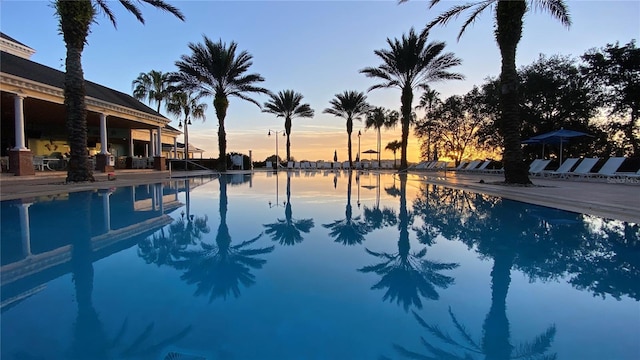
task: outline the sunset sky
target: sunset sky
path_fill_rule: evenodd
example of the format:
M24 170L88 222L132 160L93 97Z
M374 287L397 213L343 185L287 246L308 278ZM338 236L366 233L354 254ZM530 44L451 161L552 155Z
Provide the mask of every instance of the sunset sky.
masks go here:
M400 37L412 27L419 31L435 16L462 1L443 1L431 10L425 1L411 1L404 4L387 1L168 1L182 10L186 18L186 23L146 5L141 6L147 23L143 26L117 2L109 2L118 22L116 30L101 13L92 29L83 56L85 78L131 95L131 83L140 73L152 70L175 71L175 61L188 52L188 42L202 42L203 34L214 40L236 41L239 49L254 55L251 70L266 78L262 85L274 92L290 88L301 93L317 114L311 119L293 119L291 154L298 160L330 160L337 149L339 161L347 160L347 140L345 120L322 113L335 94L348 90L365 91L376 82L359 73L362 68L381 64L373 50L387 48L386 39ZM567 1L573 22L569 30L545 13L533 10L526 15L523 37L518 48L518 66L530 64L542 53L579 56L589 49L618 41L623 44L640 36L640 0L625 1ZM465 93L489 76L498 76L500 67L499 51L493 37L493 14L487 11L458 42L456 37L463 19L453 21L445 28L437 28L430 33L430 41L446 41L445 51L450 51L463 60L463 64L453 70L466 75L466 80L436 83L432 86L443 97ZM3 32L37 51L33 61L64 71L65 50L53 9L48 1L22 1L0 0L0 27ZM252 148L254 160L261 160L275 153L275 138L267 136L268 129L283 130L284 120L260 111L256 105L231 97L226 121L228 150L247 154ZM217 123L211 99L204 99L210 105L205 123L195 122L190 128L190 143L205 150L204 157L217 157ZM374 90L367 95L370 104L400 110L400 90ZM362 129L361 150L376 149L376 134L372 129L365 132L363 123L355 122L352 140L355 159L358 145L357 131ZM399 129L383 132L382 146L401 137ZM411 133L409 161L418 161L418 143ZM279 155L286 156L285 138L279 138ZM382 158L393 159L393 153L385 151ZM268 96L254 97L261 103L267 102ZM421 93L416 90L414 107ZM177 128L178 122L176 118L171 124Z

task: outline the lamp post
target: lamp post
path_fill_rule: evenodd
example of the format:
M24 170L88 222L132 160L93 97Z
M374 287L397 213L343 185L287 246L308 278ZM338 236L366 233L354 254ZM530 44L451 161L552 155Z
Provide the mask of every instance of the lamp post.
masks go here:
M360 162L360 147L361 141L360 143L361 137L361 132L359 129L358 134L358 151L357 162Z
M184 156L185 158L185 171L187 171L188 161L188 125L191 125L191 121L190 121L189 117L187 117L184 124L184 140L185 152ZM183 126L182 121L180 121L178 126L181 130Z
M285 130L276 131L269 129L268 134L268 136L271 136L272 131L275 135L276 145L276 170L278 170L280 163L279 165L278 146L278 134L282 132L282 136L286 136L285 131Z

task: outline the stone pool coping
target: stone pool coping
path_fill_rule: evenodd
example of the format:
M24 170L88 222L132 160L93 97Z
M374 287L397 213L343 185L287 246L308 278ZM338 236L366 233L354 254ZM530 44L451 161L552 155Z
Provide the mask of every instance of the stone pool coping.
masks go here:
M640 223L640 181L581 181L561 179L548 179L532 178L534 185L529 187L508 186L501 183L502 175L458 173L452 171L428 172L411 171L410 174L424 181L469 191L504 197L509 199L576 212L635 223ZM141 184L181 177L214 174L214 172L199 171L190 173L147 170L115 170L115 180L108 180L108 174L98 173L94 174L96 181L91 183L64 184L66 172L44 172L31 176L18 177L4 173L0 175L0 201L57 194L63 192L75 192ZM230 171L227 173L241 173L250 171ZM267 170L256 169L255 172Z

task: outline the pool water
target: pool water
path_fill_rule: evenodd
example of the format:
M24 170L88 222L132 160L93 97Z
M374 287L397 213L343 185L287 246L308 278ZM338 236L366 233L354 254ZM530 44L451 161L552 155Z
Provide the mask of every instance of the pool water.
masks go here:
M640 225L557 210L429 184L412 175L303 171L182 179L162 183L1 202L1 359L486 359L639 359L640 355Z

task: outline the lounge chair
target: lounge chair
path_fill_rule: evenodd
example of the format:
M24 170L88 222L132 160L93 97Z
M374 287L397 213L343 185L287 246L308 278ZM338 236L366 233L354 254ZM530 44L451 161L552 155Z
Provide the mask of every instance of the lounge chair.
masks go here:
M480 160L476 160L471 162L465 167L460 169L460 171L469 171L475 169L481 161Z
M537 174L540 175L544 177L551 177L560 176L567 173L571 171L571 170L580 159L578 158L570 158L565 160L557 170L553 171L542 171Z
M458 166L451 169L452 170L460 170L464 168L468 163L467 161L461 161Z
M291 170L292 169L294 168L294 163L293 161L289 161L287 164L287 169Z
M562 178L574 177L575 176L582 178L587 176L595 165L599 160L598 156L593 158L584 158L580 163L575 170L571 172L567 172L567 173L560 176Z
M529 173L531 175L535 176L540 173L543 172L546 167L552 161L550 160L544 160L540 159L540 161L534 166L530 166Z
M597 173L591 174L586 174L585 177L588 178L607 178L616 177L616 173L622 164L626 159L625 157L610 157L600 169Z
M474 171L484 171L486 168L491 162L491 160L485 160L480 166L473 170Z

